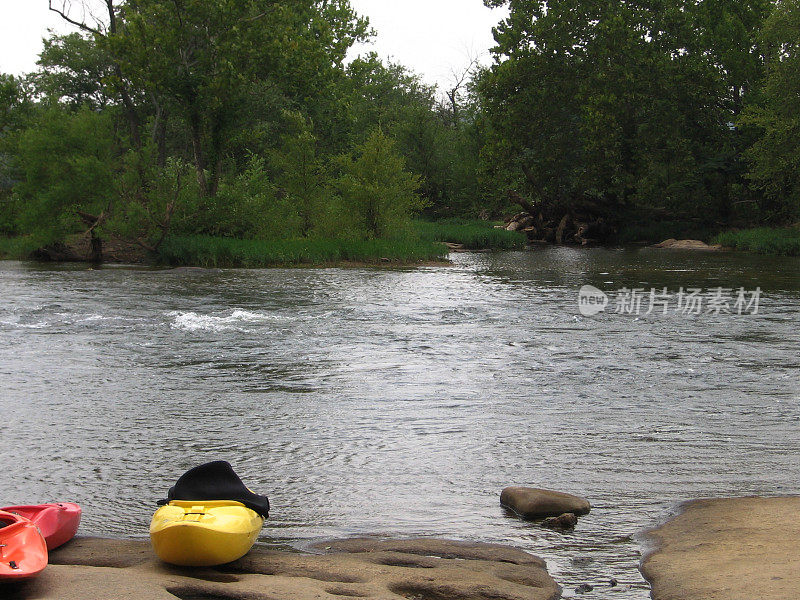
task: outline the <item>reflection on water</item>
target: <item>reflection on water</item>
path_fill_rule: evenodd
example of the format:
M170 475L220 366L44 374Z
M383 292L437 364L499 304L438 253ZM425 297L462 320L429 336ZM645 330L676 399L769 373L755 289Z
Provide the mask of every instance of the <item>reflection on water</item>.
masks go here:
M227 271L104 269L0 262L0 460L1 503L76 499L85 506L84 534L144 537L155 502L184 470L204 460L228 458L252 488L269 493L274 509L261 542L301 547L313 540L359 534L431 535L516 544L544 557L569 598L577 585L619 579L619 588L599 587L585 598L648 598L648 591L637 570L640 548L630 535L665 518L676 501L702 496L799 493L800 361L800 263L795 259L648 251L560 250L457 256L453 267L400 270L358 269ZM764 291L760 316L578 316L577 291L585 283L607 291L625 287L761 287ZM573 534L557 534L506 516L498 505L500 489L511 484L534 485L586 495L596 507Z

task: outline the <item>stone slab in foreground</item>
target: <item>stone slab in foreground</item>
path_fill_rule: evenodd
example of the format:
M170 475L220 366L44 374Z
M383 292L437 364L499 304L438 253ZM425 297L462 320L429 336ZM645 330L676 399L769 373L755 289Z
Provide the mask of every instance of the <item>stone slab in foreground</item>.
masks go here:
M385 541L371 538L322 544L316 549L325 554L292 553L256 548L240 561L214 569L193 569L173 567L160 562L152 553L149 542L79 538L51 554L51 564L39 578L21 586L2 590L4 600L237 600L338 600L358 598L380 600L557 600L561 590L548 574L542 560L521 550L490 544L474 544L432 539Z
M649 534L657 546L657 550L643 561L642 572L653 588L653 600L788 600L800 597L800 497L788 498L756 498L701 500L684 504L682 514Z

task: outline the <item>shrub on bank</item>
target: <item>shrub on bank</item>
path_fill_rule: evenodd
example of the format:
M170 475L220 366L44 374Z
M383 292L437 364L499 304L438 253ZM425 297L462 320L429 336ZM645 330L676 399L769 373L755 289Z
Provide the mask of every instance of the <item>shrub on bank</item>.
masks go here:
M746 230L725 232L715 237L713 242L728 247L763 254L791 256L800 256L800 228L794 227L792 228L758 228Z
M411 239L383 239L361 240L329 239L253 240L249 240L204 236L187 236L167 238L159 249L156 259L159 263L176 266L225 267L243 267L247 268L298 265L318 265L343 262L359 262L380 264L386 262L411 262L443 260L448 250L441 244Z
M43 245L43 240L30 236L6 237L0 236L0 259L23 259L27 258L35 251Z
M527 242L526 236L519 232L510 232L503 229L495 229L496 223L477 220L462 220L455 219L434 222L426 221L416 221L413 227L421 239L430 242L446 242L463 245L467 249L476 250L481 249L506 250L525 249Z

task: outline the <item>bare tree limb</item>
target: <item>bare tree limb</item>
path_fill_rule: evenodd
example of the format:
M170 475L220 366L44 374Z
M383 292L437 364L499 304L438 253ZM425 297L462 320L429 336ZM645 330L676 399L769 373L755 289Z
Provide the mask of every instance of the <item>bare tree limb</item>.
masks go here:
M240 20L239 23L247 23L262 19L263 18L268 15L268 14L267 10L255 16L246 18Z
M463 69L457 72L454 67L451 72L452 87L445 92L450 103L453 126L458 124L460 108L461 90L469 79L475 68L479 66L480 62L480 56L476 54L468 54L469 64Z
M98 28L92 27L85 23L71 18L67 12L67 1L63 0L61 3L61 10L53 6L53 0L49 0L49 10L57 14L65 21L85 31L104 38L104 33Z

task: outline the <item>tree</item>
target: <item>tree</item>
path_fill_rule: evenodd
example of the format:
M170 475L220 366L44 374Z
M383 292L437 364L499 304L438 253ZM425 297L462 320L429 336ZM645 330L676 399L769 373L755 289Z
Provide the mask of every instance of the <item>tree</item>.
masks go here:
M44 48L37 63L42 69L33 75L33 81L38 93L51 99L74 107L87 106L95 110L102 110L114 104L119 98L107 84L115 75L115 67L106 50L96 42L94 38L84 32L76 32L63 36L55 36L44 40Z
M730 127L740 104L740 99L759 77L759 64L754 39L766 7L766 0L715 0L701 3L639 0L622 3L612 0L546 2L542 0L487 0L487 5L509 4L510 14L496 29L496 64L480 77L479 94L491 138L484 156L507 166L512 172L495 174L509 188L518 187L544 206L567 212L590 201L611 216L640 209L658 210L709 219L730 209L732 189L742 180L737 165L737 137Z
M345 128L338 132L337 138L344 138L347 147L363 143L376 126L389 131L406 120L411 107L430 111L434 104L434 89L424 83L404 66L389 62L385 64L374 52L355 58L346 68L345 76L337 83L336 102L347 109Z
M557 3L551 9L546 3L529 1L512 3L508 19L500 23L495 31L495 64L478 78L478 91L490 138L483 153L487 163L484 170L493 177L502 195L514 189L522 189L538 201L556 202L576 196L582 161L579 94L585 68L583 58L586 35L569 29L587 25L591 19L579 10L571 14L571 4ZM486 5L499 6L506 2L494 1Z
M467 129L474 123L474 112L472 104L465 93L466 83L461 79L470 76L466 69L458 75L459 79L450 91L456 96L457 123L453 119L452 106L444 106L437 98L436 89L423 83L418 77L401 65L383 62L376 54L372 53L354 59L348 66L345 79L340 82L337 103L348 108L346 125L333 139L346 141L348 146L361 143L377 126L396 141L397 149L405 159L406 168L421 177L419 192L426 202L428 215L448 216L470 204L474 198L464 199L465 192L474 194L475 168L463 168L480 151L477 146L470 147L469 152L465 150ZM322 138L321 145L327 146Z
M18 162L18 142L20 133L34 113L34 107L27 81L10 75L0 74L0 235L13 235L17 230L17 206L13 196L13 189L21 177Z
M739 122L744 126L754 128L758 131L758 137L746 154L750 166L749 177L756 187L765 194L762 210L768 220L779 222L797 218L800 214L800 112L797 107L800 96L800 2L796 0L780 0L766 23L760 39L767 61L767 74L760 92L748 106Z
M309 237L324 214L324 204L327 197L327 175L317 154L317 139L312 132L311 124L300 113L287 113L286 117L292 123L290 132L282 136L282 143L280 148L272 154L272 166L277 174L276 180L280 193L299 218L299 234L304 237Z
M467 94L469 85L480 65L480 58L474 55L469 58L469 63L466 67L459 70L451 69L450 87L445 90L451 124L454 128L458 126L462 117L462 105L468 103Z
M67 22L93 38L97 44L102 46L106 51L114 76L103 82L111 95L117 96L120 100L128 123L131 140L135 149L142 149L141 128L142 120L131 92L131 86L121 67L119 57L112 52L108 44L110 38L118 34L120 26L118 13L121 0L84 0L74 3L70 0L49 0L49 10L57 14Z
M85 233L94 239L98 238L96 230L105 219L94 215L104 215L109 212L118 191L115 187L114 158L115 141L112 121L108 116L83 108L72 114L53 108L44 113L35 124L24 131L20 137L18 153L19 166L23 177L14 190L18 203L20 229L35 236L44 245L63 240L66 235Z
M416 193L420 182L418 177L406 171L403 158L397 151L395 143L380 130L374 130L354 155L347 155L340 159L341 174L336 184L342 200L344 211L348 221L355 224L355 232L370 238L381 238L391 236L407 225L412 215L423 208L424 202Z
M198 182L203 196L214 196L218 188L228 144L238 122L236 108L250 87L257 81L280 82L284 88L296 94L312 95L307 75L340 66L348 47L365 33L366 24L355 16L346 0L324 1L306 0L289 4L260 0L233 2L222 0L129 0L119 9L124 25L111 41L115 56L121 57L122 69L147 93L166 96L174 103L188 127Z

